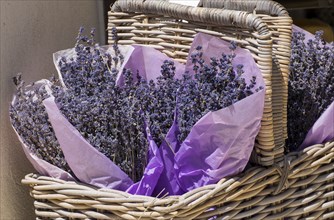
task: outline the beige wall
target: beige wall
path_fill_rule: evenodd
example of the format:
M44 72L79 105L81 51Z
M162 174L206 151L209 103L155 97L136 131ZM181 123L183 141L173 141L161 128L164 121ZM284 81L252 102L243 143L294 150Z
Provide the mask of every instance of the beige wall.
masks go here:
M8 108L14 89L12 78L17 72L22 72L25 81L30 82L43 78L48 78L52 73L56 73L52 61L52 53L58 50L73 47L78 28L82 25L88 28L93 27L97 27L103 34L103 23L98 21L101 17L102 1L89 1L81 0L59 1L53 0L27 1L19 1L15 0L9 1L0 0L1 8L0 15L1 31L1 61L0 66L1 70L0 75L1 79L0 88L1 107L0 148L1 168L0 179L1 183L0 196L1 200L0 215L0 220L11 219L34 219L33 201L29 196L28 187L20 185L20 182L23 177L34 170L25 157L16 137L9 124L8 112Z

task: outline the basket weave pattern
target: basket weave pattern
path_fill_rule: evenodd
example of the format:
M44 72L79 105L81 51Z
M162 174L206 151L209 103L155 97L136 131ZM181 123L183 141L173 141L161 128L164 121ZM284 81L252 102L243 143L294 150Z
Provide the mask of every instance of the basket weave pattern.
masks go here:
M31 195L35 200L36 216L43 218L49 217L54 218L99 219L139 219L143 220L150 219L207 219L213 216L218 216L224 219L290 219L299 219L303 217L310 219L334 219L334 142L323 145L316 145L308 148L298 154L287 154L284 167L276 166L267 168L255 167L240 175L232 178L224 178L219 183L198 188L180 196L173 196L161 198L133 195L115 190L99 189L74 182L68 182L53 178L28 174L22 182L31 186Z

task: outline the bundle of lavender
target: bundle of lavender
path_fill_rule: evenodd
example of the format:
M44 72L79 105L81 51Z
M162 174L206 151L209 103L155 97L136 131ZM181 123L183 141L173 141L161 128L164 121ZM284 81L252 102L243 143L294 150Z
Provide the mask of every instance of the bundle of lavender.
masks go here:
M319 144L334 139L334 48L334 44L325 42L322 36L323 32L320 31L313 35L294 25L294 32L292 37L291 50L290 77L289 81L288 116L288 138L287 145L290 150L300 150L308 146L315 144Z
M23 83L17 78L18 90L16 97L19 101L12 104L10 113L13 125L29 153L68 173L83 182L98 186L124 190L134 194L157 195L163 191L170 194L180 194L198 186L216 182L223 177L241 172L247 164L259 128L263 110L264 96L263 81L260 73L249 52L208 35L200 34L195 38L186 66L171 60L165 55L151 48L137 46L125 47L117 45L117 35L114 29L115 44L109 47L101 47L95 43L93 29L90 37L83 36L83 29L80 29L75 48L55 53L54 59L59 75L59 80L53 79L44 83L39 90L33 90L37 97L33 98L23 92ZM206 45L205 49L198 45ZM30 106L22 109L22 105ZM192 159L190 163L184 162Z
M17 76L13 78L14 82L17 87L17 90L10 107L10 117L12 125L22 145L25 154L36 170L41 174L47 175L66 180L74 180L73 175L65 159L51 124L50 124L46 110L42 103L45 98L49 97L52 92L49 90L50 82L46 80L41 80L25 87L20 74L17 75Z

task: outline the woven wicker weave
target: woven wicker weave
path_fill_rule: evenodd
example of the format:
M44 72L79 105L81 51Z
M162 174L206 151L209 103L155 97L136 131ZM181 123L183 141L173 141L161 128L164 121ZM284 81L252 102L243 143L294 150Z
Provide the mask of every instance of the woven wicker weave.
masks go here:
M116 27L120 38L119 44L138 44L151 46L160 50L169 56L184 63L191 44L196 33L201 32L212 34L226 40L233 40L240 43L241 46L249 50L253 55L261 71L265 81L266 87L266 96L264 113L259 134L253 155L253 160L262 165L270 165L274 163L275 157L281 159L284 151L283 145L275 145L274 128L274 115L273 108L277 105L278 112L282 112L282 103L281 99L273 98L273 79L275 79L272 74L272 43L271 34L266 23L262 21L259 17L247 12L215 9L199 8L170 3L163 1L149 0L144 2L141 0L119 0L113 7L114 12L108 12L109 43L112 43L111 32L112 27ZM282 84L282 82L276 82L275 83ZM280 98L284 95L279 94Z
M37 219L47 219L51 218L60 219L171 219L207 219L214 216L225 219L334 219L334 141L323 145L312 146L298 153L291 153L284 156L283 160L265 168L261 166L253 167L238 176L222 179L219 183L198 188L180 196L165 196L161 198L133 195L116 190L102 189L74 182L68 182L48 177L31 174L26 176L22 183L31 186L31 195L35 200L35 210ZM154 0L148 0L144 3L138 0L122 0L113 8L118 12L109 12L109 31L112 26L116 26L121 37L119 43L126 44L142 44L149 45L161 50L169 56L184 62L186 56L195 33L200 32L208 33L221 37L226 40L234 40L253 53L255 59L264 76L267 87L265 112L259 137L256 152L265 151L269 152L265 161L259 162L265 165L272 163L277 154L271 153L275 150L273 110L275 103L271 92L277 92L272 84L273 80L272 57L280 55L281 49L278 45L276 53L272 42L278 40L274 36L280 36L268 21L264 22L263 16L270 20L269 15L254 15L247 12L217 9L197 8L171 4ZM281 57L277 57L280 68L287 67L288 63L282 63ZM287 51L282 50L282 55L285 60ZM265 12L274 16L276 12L271 13ZM277 105L283 105L281 100Z
M268 26L272 34L273 43L272 50L273 62L272 81L273 117L275 145L273 149L263 149L260 147L256 149L258 163L264 165L270 165L275 162L280 161L283 157L285 140L287 137L287 111L288 89L289 67L292 24L292 20L284 7L277 2L265 0L201 0L199 4L200 7L214 8L221 8L233 10L246 11L255 14L263 20Z
M267 219L334 219L334 142L323 145L316 145L308 148L298 154L287 154L284 167L275 166L267 168L255 167L236 177L222 179L219 183L202 187L191 191L181 196L173 196L162 198L132 195L116 190L98 189L73 182L67 182L60 180L31 174L27 175L22 182L31 186L31 195L35 200L36 216L42 219L49 218L101 219L194 219L207 219L212 216L218 216L222 219Z

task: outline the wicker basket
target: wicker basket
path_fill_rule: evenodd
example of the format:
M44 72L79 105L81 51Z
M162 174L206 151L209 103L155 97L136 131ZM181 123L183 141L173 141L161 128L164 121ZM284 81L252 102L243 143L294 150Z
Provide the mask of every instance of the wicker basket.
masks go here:
M260 166L250 168L240 175L223 179L218 183L198 188L180 196L165 196L161 198L133 195L116 190L102 189L74 182L68 182L48 177L29 174L21 182L31 186L31 195L35 200L34 204L37 219L47 219L51 218L66 219L182 219L207 219L214 216L224 219L334 219L334 213L334 142L330 142L324 145L316 145L308 148L298 153L291 153L284 156L283 160L265 168ZM157 48L173 58L184 61L195 33L202 32L213 34L227 40L235 40L252 53L265 78L267 88L265 108L265 115L262 121L263 128L259 136L257 150L274 148L274 129L272 92L276 91L272 87L272 59L274 51L272 38L276 33L270 29L261 17L245 12L219 9L195 8L151 0L144 2L137 0L120 0L114 7L115 12L109 12L109 27L116 26L121 37L120 44L144 44Z
M35 212L38 219L54 218L91 219L183 219L207 219L215 215L221 219L253 219L257 220L286 219L334 219L334 142L323 145L316 145L308 148L301 152L286 155L283 168L276 166L266 168L260 167L253 167L241 175L231 178L224 178L219 183L198 188L180 196L171 196L163 198L156 198L144 196L132 195L116 190L100 189L73 182L66 182L58 179L30 174L21 182L31 186L31 195L35 200Z
M275 146L273 148L265 149L260 147L256 148L257 159L256 163L263 165L271 165L275 162L283 160L285 140L287 137L287 111L288 89L289 68L290 56L290 50L292 26L292 20L285 8L277 2L265 0L201 0L198 6L200 7L215 8L221 8L233 10L246 11L255 14L263 20L267 25L272 34L273 43L272 48L272 68L272 94L273 106L274 142Z

